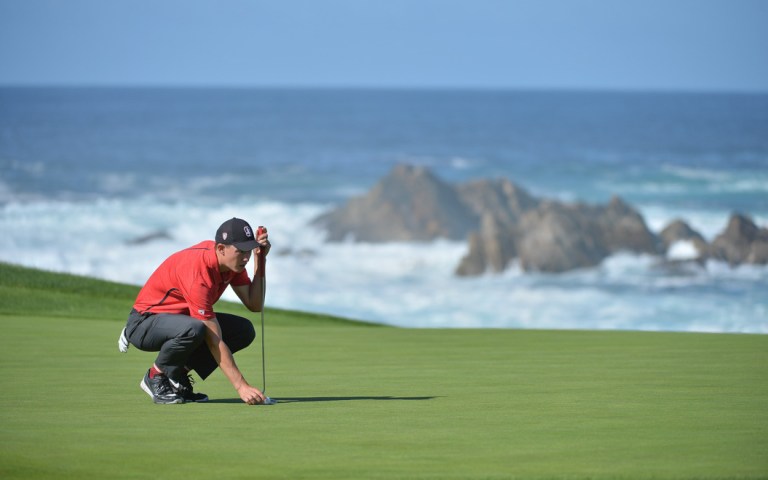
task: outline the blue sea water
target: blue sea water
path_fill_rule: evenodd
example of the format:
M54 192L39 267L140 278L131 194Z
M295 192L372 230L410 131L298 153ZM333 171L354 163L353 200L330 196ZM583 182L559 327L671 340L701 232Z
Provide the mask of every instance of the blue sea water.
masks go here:
M611 257L598 267L559 275L525 274L514 264L505 274L459 280L452 273L467 244L442 240L424 244L331 244L308 223L315 216L356 195L362 194L399 162L426 166L448 182L505 176L539 196L598 204L617 194L639 209L654 232L676 218L682 218L711 241L734 211L747 214L759 225L768 226L768 95L746 94L511 91L28 88L0 88L0 260L140 284L167 254L211 235L223 220L234 215L268 226L275 249L269 263L269 305L317 311L403 326L676 330L768 333L768 266L731 267L715 262L673 271L658 268L658 259L626 253ZM45 248L29 248L31 238L46 238ZM165 233L149 243L134 242L141 236ZM686 256L686 246L681 244L673 255Z

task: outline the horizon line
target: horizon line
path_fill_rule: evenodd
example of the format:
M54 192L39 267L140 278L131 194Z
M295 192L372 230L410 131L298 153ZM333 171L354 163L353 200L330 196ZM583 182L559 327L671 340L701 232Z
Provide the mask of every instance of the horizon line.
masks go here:
M58 82L0 82L0 88L5 89L58 89L152 89L156 90L169 89L208 90L263 90L304 91L391 91L414 92L507 92L556 93L673 94L724 94L747 95L768 95L768 89L730 88L692 88L670 87L608 87L586 86L537 86L451 85L401 85L349 84L257 84L235 83L153 83L114 83L96 82L92 83Z

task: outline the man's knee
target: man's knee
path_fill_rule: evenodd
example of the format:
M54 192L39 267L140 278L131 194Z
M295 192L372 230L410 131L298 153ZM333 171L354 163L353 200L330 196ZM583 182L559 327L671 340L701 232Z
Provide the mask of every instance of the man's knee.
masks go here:
M256 332L254 326L249 320L243 319L244 320L240 326L237 333L237 342L241 349L246 347L250 345L254 340L256 336Z
M254 340L256 336L256 332L251 321L243 317L223 313L219 319L222 329L223 338L233 352L243 349L250 345Z
M206 327L203 321L197 320L189 323L187 330L184 332L184 336L189 338L193 343L198 344L202 343L205 338Z
M244 329L244 334L243 334L246 347L250 345L255 339L256 335L255 329L252 323L248 320Z

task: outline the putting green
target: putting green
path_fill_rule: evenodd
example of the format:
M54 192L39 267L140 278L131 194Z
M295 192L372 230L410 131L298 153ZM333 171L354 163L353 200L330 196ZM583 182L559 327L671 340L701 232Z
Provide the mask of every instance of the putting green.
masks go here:
M267 310L267 393L282 402L274 406L243 405L220 371L195 387L211 397L209 404L154 405L137 384L155 356L132 348L126 355L117 352L116 339L125 317L117 305L129 307L136 288L0 266L0 318L4 341L0 354L0 478L355 478L605 478L768 478L768 336L664 333L485 330L416 330L375 327L301 313ZM261 385L261 352L258 343L235 356L250 383ZM40 314L49 298L57 310L50 315ZM77 303L84 290L92 297L92 306ZM49 290L34 288L36 276ZM23 307L35 313L19 314ZM38 303L27 301L36 294Z

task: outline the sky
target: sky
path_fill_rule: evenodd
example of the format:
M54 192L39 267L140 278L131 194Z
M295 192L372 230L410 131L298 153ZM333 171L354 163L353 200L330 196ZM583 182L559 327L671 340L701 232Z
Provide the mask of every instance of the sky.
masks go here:
M768 0L199 0L0 0L0 85L78 85L327 87L647 90L768 92Z

